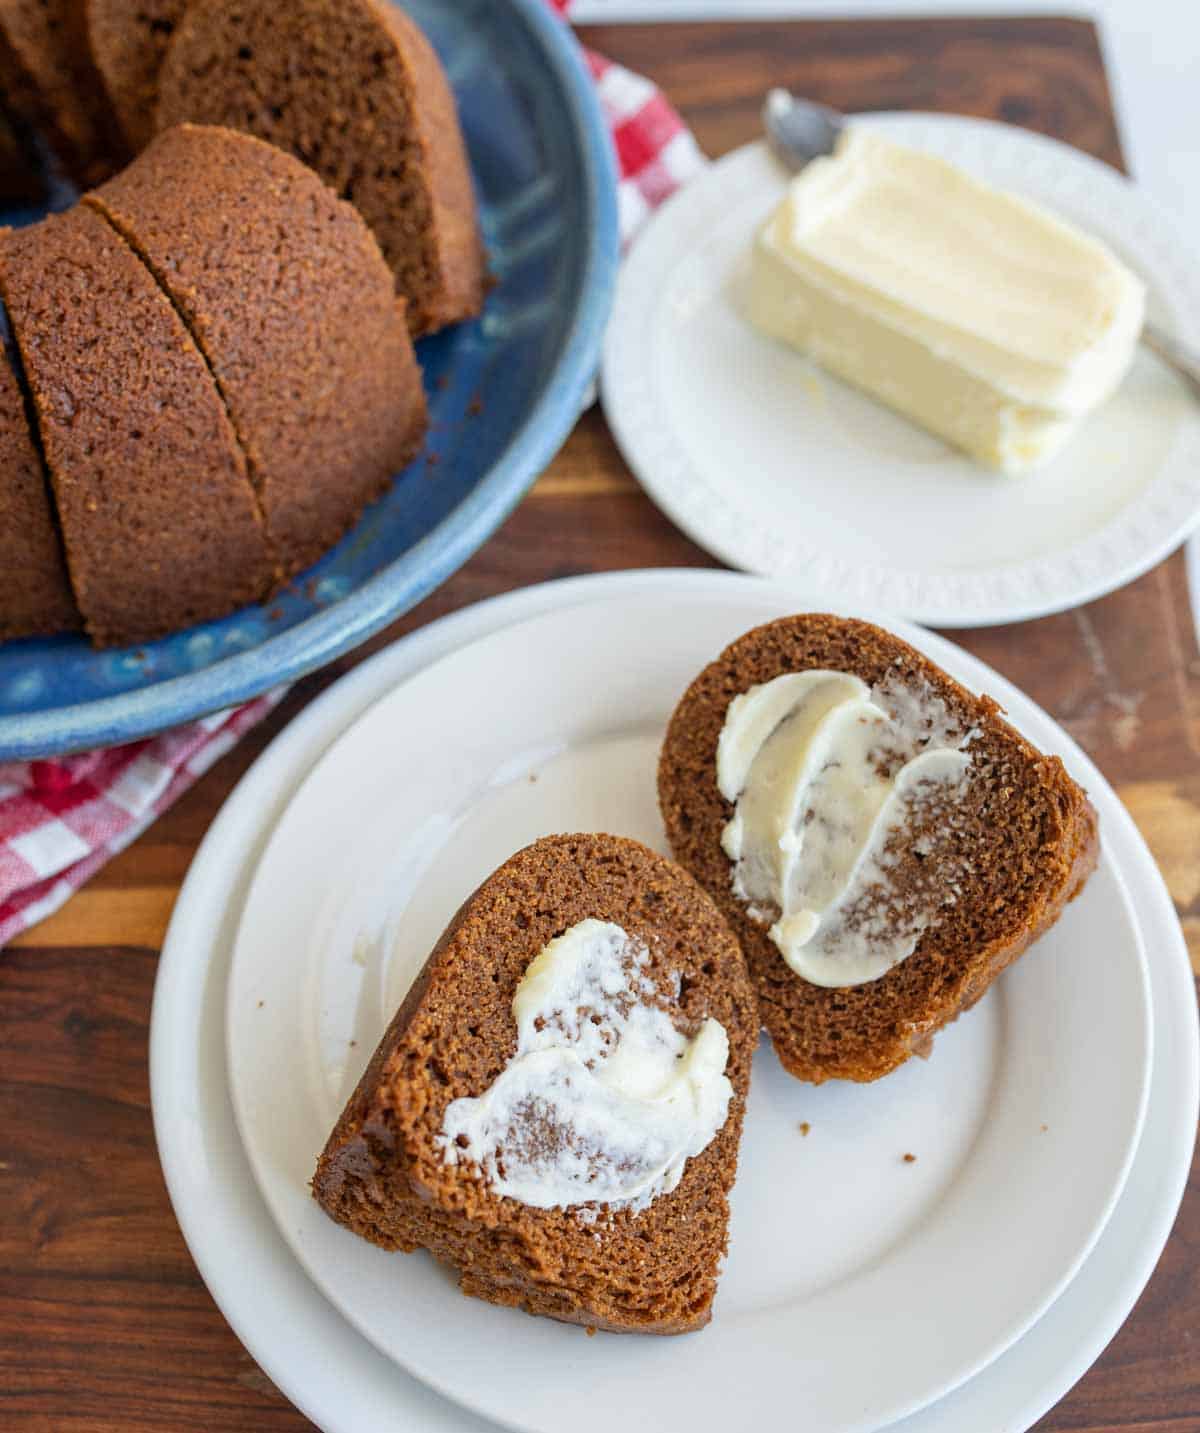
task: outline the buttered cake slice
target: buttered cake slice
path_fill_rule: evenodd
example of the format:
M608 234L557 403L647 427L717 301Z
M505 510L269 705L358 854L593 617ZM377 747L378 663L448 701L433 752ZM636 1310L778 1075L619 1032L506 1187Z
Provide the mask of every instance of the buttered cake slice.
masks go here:
M806 1081L879 1079L914 1054L927 1054L933 1034L980 998L992 981L1055 921L1095 867L1098 848L1095 811L1056 757L1045 757L1003 720L994 701L973 695L907 644L872 624L818 614L780 619L739 638L695 679L671 717L659 764L659 803L673 854L708 891L740 939L775 1050L790 1073Z
M546 837L514 856L482 885L455 916L385 1035L320 1157L313 1192L330 1217L385 1249L427 1250L456 1269L467 1294L593 1328L665 1334L688 1332L708 1322L727 1235L728 1207L759 1020L754 997L738 945L714 905L684 871L635 842L608 835Z
M1111 395L1132 362L1144 316L1144 286L1104 244L1026 200L983 183L934 155L905 147L864 126L845 130L833 155L815 160L794 180L785 199L760 231L754 248L749 313L756 327L808 354L826 368L994 468L1016 474L1046 461L1061 447L1082 418Z

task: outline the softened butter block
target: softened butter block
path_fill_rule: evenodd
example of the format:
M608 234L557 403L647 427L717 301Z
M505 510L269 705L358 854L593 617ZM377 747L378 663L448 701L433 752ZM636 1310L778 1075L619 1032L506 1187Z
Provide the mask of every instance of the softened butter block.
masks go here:
M940 158L896 144L867 127L845 130L833 155L808 164L756 237L749 315L759 329L808 354L821 365L989 465L1010 474L1030 470L1056 453L1084 416L1111 395L1132 362L1144 316L1144 286L1104 244L1023 199L983 184Z

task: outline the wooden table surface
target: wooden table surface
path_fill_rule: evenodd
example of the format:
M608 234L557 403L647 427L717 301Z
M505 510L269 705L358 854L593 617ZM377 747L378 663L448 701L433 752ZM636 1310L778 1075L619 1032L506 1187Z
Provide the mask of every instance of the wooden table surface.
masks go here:
M224 1322L194 1269L170 1209L155 1152L149 1107L147 1033L156 964L168 917L195 848L227 795L265 745L316 694L368 652L442 614L511 588L575 573L644 566L716 566L657 512L631 479L597 410L590 412L517 513L467 566L414 612L358 653L297 686L280 710L61 911L0 955L0 1428L56 1430L300 1429L311 1426L264 1377ZM587 42L658 81L691 122L704 149L715 156L755 136L760 95L776 83L847 109L937 109L1002 118L1065 139L1116 165L1122 157L1095 31L1080 20L959 20L604 27L585 34ZM1200 665L1179 554L1130 587L1075 612L1018 626L950 634L1029 692L1087 748L1127 803L1162 866L1200 971ZM1037 1426L1043 1430L1200 1431L1200 1192L1195 1171L1164 1258L1130 1319L1091 1373Z

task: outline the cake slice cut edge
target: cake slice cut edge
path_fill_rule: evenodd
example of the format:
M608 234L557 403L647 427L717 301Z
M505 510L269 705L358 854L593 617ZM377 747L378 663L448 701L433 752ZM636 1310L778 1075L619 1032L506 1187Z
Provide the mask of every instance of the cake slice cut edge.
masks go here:
M0 641L21 637L53 635L78 630L83 624L71 590L49 482L35 439L36 429L14 364L4 342L6 319L0 304L0 571L6 576L0 599Z
M32 402L72 588L88 635L97 646L133 645L220 616L263 596L272 575L266 540L243 458L211 374L177 314L129 246L92 210L78 206L26 228L0 232L0 298L7 310Z
M319 1158L312 1194L333 1220L385 1249L426 1250L456 1270L463 1293L592 1329L667 1334L690 1332L707 1324L727 1243L728 1205L759 1022L755 999L737 943L712 903L685 872L633 840L601 834L546 837L513 856L481 885L454 916L383 1037ZM446 1155L447 1110L457 1101L477 1100L494 1087L519 1050L513 997L532 961L556 938L587 920L615 924L644 952L648 999L668 1013L678 1033L692 1038L712 1019L722 1025L728 1044L729 1101L723 1123L701 1151L687 1158L675 1186L646 1200L539 1208L496 1190L484 1165Z
M824 614L803 614L766 624L740 637L698 675L679 702L669 722L659 763L659 801L672 853L707 890L740 940L756 989L764 1024L785 1069L812 1084L835 1078L865 1082L887 1075L913 1055L929 1055L935 1033L978 1001L998 976L1053 925L1097 865L1099 841L1096 811L1057 757L1045 756L1004 720L997 702L976 696L901 639L870 623ZM850 673L875 692L906 688L938 702L960 724L971 769L960 799L949 799L939 826L959 890L946 889L930 910L914 948L879 977L854 984L816 984L796 973L771 933L771 912L754 909L734 888L733 865L721 841L736 809L719 788L716 773L719 739L732 700L785 674L807 672ZM925 858L897 839L896 882Z
M439 58L418 25L389 0L298 0L283 9L267 0L230 6L223 0L191 0L168 45L158 78L157 130L186 122L226 125L256 134L311 166L342 199L354 204L376 236L399 293L408 299L407 316L414 338L478 315L488 284L474 185L455 101Z
M355 209L338 199L313 171L290 155L249 134L217 126L184 124L160 134L121 174L82 198L134 251L178 313L209 369L243 451L280 578L290 578L318 561L391 486L422 446L428 427L428 408L407 322L376 241Z

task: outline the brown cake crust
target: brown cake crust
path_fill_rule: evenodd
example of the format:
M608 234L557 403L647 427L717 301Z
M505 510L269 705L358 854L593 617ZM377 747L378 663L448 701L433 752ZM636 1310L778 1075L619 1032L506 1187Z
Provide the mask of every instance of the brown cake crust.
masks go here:
M634 841L602 834L546 837L515 855L485 882L455 915L389 1027L319 1158L313 1195L333 1219L384 1248L411 1251L423 1246L457 1270L465 1293L592 1328L668 1334L690 1331L708 1322L727 1235L728 1207L758 1025L754 997L737 944L712 903L686 873ZM637 1215L622 1209L588 1226L573 1210L539 1210L498 1195L464 1166L446 1166L435 1140L452 1099L479 1095L496 1079L517 1046L512 997L529 963L552 938L588 916L615 922L646 943L652 955L648 971L666 1000L672 971L682 974L676 1024L690 1036L709 1015L726 1027L730 1053L726 1072L735 1090L726 1123L704 1152L688 1160L680 1184Z
M136 154L154 137L158 90L158 77L168 44L186 8L187 0L84 0L88 44L100 79L129 153Z
M308 567L338 540L419 449L427 424L426 400L402 309L375 241L354 208L340 201L305 165L258 139L222 128L185 125L162 134L130 167L84 200L106 218L141 257L179 311L211 368L246 456L279 570L286 576Z
M355 204L375 234L401 294L407 299L410 328L417 336L478 313L484 291L484 266L471 179L454 102L439 61L422 33L395 5L368 0L243 0L235 7L222 0L193 0L171 42L159 78L158 129L185 121L227 125L259 135L311 165L340 197Z
M240 451L212 378L178 316L132 251L96 214L79 206L26 229L5 233L0 244L0 285L32 395L63 536L73 589L90 636L99 645L133 644L212 618L262 596L272 576L263 527Z
M82 623L71 592L42 464L31 435L22 394L5 352L0 343L0 574L0 640L35 635L46 635L78 629Z
M834 1078L868 1082L887 1074L914 1054L927 1055L935 1032L977 1001L994 979L1057 919L1066 903L1079 893L1098 860L1097 813L1057 757L1046 757L1003 720L994 700L975 696L907 644L876 626L820 613L777 620L743 635L701 672L678 703L668 728L659 764L659 800L671 850L712 896L742 944L757 990L762 1018L784 1067L798 1078L815 1083ZM716 750L728 705L736 695L785 673L824 668L855 674L871 685L890 680L909 685L928 684L967 728L976 727L970 782L954 810L963 827L959 847L970 857L972 874L958 902L942 910L909 957L879 979L857 986L823 989L793 973L761 924L753 921L731 888L731 869L719 838L734 809L716 787Z
M80 184L95 183L112 171L114 160L111 118L87 42L83 0L0 0L0 92L13 115L32 129L42 132L70 176Z

